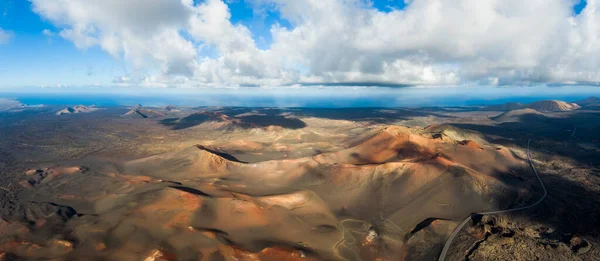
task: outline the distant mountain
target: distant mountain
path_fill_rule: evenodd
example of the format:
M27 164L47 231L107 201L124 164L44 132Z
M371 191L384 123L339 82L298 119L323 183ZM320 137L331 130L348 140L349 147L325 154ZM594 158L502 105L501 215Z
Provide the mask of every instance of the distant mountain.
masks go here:
M99 109L92 106L76 105L78 106L68 107L66 108L57 112L56 115L64 115L69 114L88 113L93 112L98 110Z
M525 108L526 105L521 103L511 102L506 103L497 105L493 105L485 107L483 110L490 111L505 111L516 110Z
M589 98L582 100L581 100L574 102L580 105L586 107L584 106L596 105L600 105L600 98L596 97L589 97Z
M175 106L173 105L170 105L166 106L164 110L170 112L177 112L181 111Z
M516 122L521 121L523 117L532 116L542 117L546 117L544 114L536 110L528 108L525 109L513 110L512 110L495 117L492 117L491 119L498 122Z
M569 111L576 110L581 108L582 107L575 103L568 103L563 101L551 100L543 100L545 101L540 101L532 103L527 105L527 108L533 109L538 111L541 112L550 112Z
M153 110L136 107L137 108L132 109L123 115L122 116L122 117L141 118L157 118L166 116L163 113Z
M526 109L531 109L535 110L539 112L551 112L570 111L582 108L581 107L579 102L575 103L570 103L562 101L554 100L542 100L544 101L533 102L535 103L526 104L514 102L510 102L502 104L488 106L482 109L488 111L508 111ZM594 103L598 98L592 97L585 100L590 104ZM597 102L600 104L600 101Z

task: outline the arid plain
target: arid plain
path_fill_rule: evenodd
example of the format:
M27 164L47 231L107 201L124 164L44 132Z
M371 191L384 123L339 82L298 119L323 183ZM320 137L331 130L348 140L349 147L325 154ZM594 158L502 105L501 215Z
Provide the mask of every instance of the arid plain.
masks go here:
M546 101L529 104L506 104L487 107L423 108L349 108L345 109L198 107L116 107L62 106L29 107L12 104L0 111L0 260L385 260L437 260L453 231L467 217L473 217L450 243L445 260L600 260L600 137L600 101L591 98L577 103ZM491 215L475 214L530 205L543 196L543 189L531 166L537 170L549 194L540 204L527 210ZM527 157L529 140L531 159Z

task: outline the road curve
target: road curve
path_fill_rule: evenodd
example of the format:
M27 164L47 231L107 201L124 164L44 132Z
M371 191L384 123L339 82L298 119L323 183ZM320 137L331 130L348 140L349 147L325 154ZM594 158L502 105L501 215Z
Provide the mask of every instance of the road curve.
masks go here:
M492 215L512 212L519 211L532 208L540 204L548 196L548 192L538 172L533 163L531 155L530 147L531 139L529 139L527 146L527 157L530 165L543 189L544 193L542 197L537 201L530 205L511 209L495 211L476 213L473 214L486 215ZM447 253L453 240L467 223L471 220L471 215L468 216L453 232L445 244L439 257L438 261L444 261Z

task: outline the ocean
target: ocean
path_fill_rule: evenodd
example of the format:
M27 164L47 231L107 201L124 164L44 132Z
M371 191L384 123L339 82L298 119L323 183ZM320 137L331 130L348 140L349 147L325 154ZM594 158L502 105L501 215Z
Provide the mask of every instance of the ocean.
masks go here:
M360 107L424 107L437 106L442 107L488 105L509 102L519 102L526 103L539 100L552 99L572 102L592 96L600 96L600 87L563 86L563 87L413 87L400 88L368 87L310 87L269 89L265 88L205 89L156 89L134 88L89 88L45 89L37 88L4 90L0 89L0 98L12 98L28 105L70 105L127 106L139 104L146 106L165 106L170 104L178 106L225 106L248 107L309 107L313 108Z

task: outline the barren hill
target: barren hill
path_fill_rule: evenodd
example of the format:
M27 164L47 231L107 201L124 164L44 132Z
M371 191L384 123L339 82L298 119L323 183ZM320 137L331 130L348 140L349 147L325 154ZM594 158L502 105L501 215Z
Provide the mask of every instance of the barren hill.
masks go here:
M578 104L572 103L568 103L563 101L551 100L543 100L545 101L540 101L532 103L527 105L527 108L533 109L538 111L541 112L549 112L570 111L582 108Z
M562 101L552 100L545 100L527 104L513 102L509 102L504 104L487 106L482 110L491 111L509 111L525 109L532 109L536 110L540 112L550 112L567 111L576 110L582 107L577 103L570 103ZM595 101L594 97L581 101L590 103Z
M180 110L174 105L169 105L165 107L164 110L170 112L179 112Z
M141 108L135 108L122 115L124 117L143 118L154 118L165 117L165 114L162 113L154 110Z
M534 109L532 109L526 108L528 109L512 110L504 113L498 116L494 117L492 117L492 120L499 122L516 122L521 121L523 117L546 117L544 114Z
M98 110L99 109L92 106L76 105L78 106L68 107L66 108L57 112L56 115L74 114L83 113L88 113L93 112Z
M596 106L600 105L600 98L596 97L589 97L589 98L582 100L576 101L575 103L582 106Z
M483 134L472 130L468 130L459 128L451 125L443 124L431 125L426 127L425 129L432 137L440 139L449 138L458 141L468 140L472 140L480 144L487 144L487 141L483 138Z
M162 256L169 260L188 260L199 256L218 257L235 257L244 260L395 260L399 257L419 257L422 253L414 250L417 245L426 244L438 249L456 224L453 220L458 220L473 212L502 208L533 196L521 192L531 176L523 159L517 158L511 151L467 140L456 140L452 138L436 139L426 130L388 126L368 133L346 149L305 158L244 163L228 155L201 145L193 146L183 150L130 161L81 160L80 164L43 169L28 171L27 189L20 196L25 201L45 202L72 207L79 217L69 223L71 241L82 243L68 246L77 250L85 248L87 256L101 256L113 260L136 260L140 257ZM57 245L39 246L57 255Z

